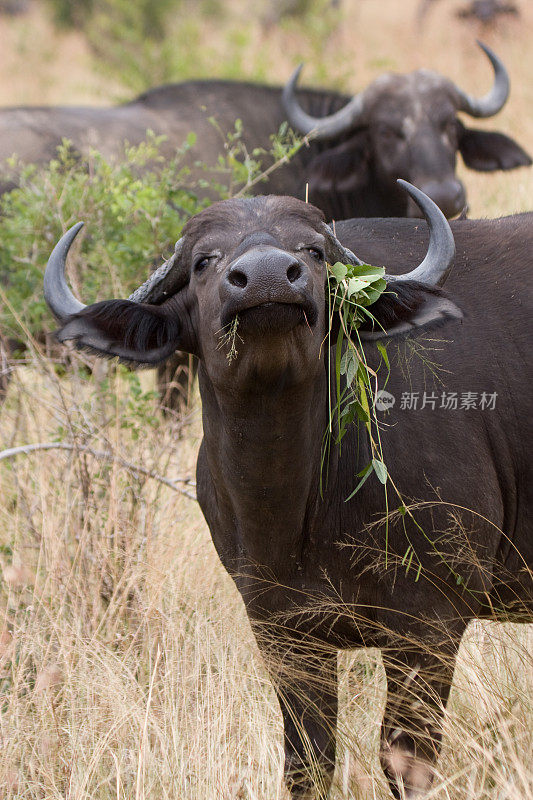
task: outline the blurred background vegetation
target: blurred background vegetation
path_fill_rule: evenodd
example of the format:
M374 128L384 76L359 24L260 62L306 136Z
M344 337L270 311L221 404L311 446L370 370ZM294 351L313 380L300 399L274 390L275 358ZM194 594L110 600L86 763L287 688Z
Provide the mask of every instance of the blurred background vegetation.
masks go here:
M459 21L454 15L468 0L441 0L432 4L421 28L418 17L421 0L228 0L14 0L10 2L21 3L26 12L0 21L2 74L12 86L3 86L4 102L67 102L130 97L135 93L162 82L207 77L259 80L274 83L285 81L294 65L306 61L305 81L356 89L387 68L405 71L421 65L453 73L451 78L490 79L473 43L479 34L492 45L499 44L499 53L506 59L513 48L517 56L532 29L531 2L521 2L521 17L502 17L493 25ZM481 70L466 67L480 61Z
M215 77L272 81L272 50L268 45L281 31L284 38L300 38L293 56L297 61L314 53L310 77L324 78L330 73L323 44L342 22L342 14L331 0L254 0L250 3L216 0L140 0L134 3L123 0L31 0L25 11L12 26L15 39L14 46L21 55L31 48L31 61L53 62L66 68L69 60L61 51L61 45L65 45L70 55L76 49L78 63L73 65L76 73L85 66L101 77L94 82L94 92L123 99L157 84L190 78ZM347 78L349 73L341 68L336 70L340 80ZM65 74L68 83L76 76ZM112 83L106 91L106 77Z

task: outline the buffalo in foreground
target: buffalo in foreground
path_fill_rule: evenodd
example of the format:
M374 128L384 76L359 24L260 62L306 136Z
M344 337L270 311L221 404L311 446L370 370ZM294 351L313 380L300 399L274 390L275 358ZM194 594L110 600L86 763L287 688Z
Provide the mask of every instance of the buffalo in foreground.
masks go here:
M356 418L341 443L322 449L331 403L347 387L328 371L328 349L338 334L338 320L330 317L326 263L361 263L331 232L318 209L289 197L266 197L217 203L189 220L173 256L128 300L111 300L84 307L65 283L65 261L79 225L67 232L53 252L45 276L45 297L62 326L58 337L102 355L145 364L159 364L177 348L198 356L204 433L197 466L198 498L219 556L238 587L279 698L285 726L285 778L293 798L326 797L334 769L337 704L337 648L382 647L389 691L381 733L381 762L395 796L423 797L431 785L457 648L469 619L480 617L526 620L533 610L531 570L533 564L530 393L531 384L531 278L532 214L496 221L457 221L459 263L451 270L455 250L449 225L431 201L410 187L430 226L430 243L425 256L425 226L410 220L374 220L343 224L342 236L374 263L386 257L403 276L386 275L387 289L372 307L376 326L363 325L359 332L370 367L376 368L383 340L390 339L388 393L398 399L387 416L378 417L388 477L384 485L372 476L353 494L358 475L372 457L364 423ZM413 354L413 344L425 335L438 340L442 383L432 388L424 363ZM220 342L221 332L238 318L238 355L230 361ZM441 402L441 392L478 398L478 404L452 407ZM420 395L419 407L400 402L408 391ZM413 269L413 251L423 260Z
M457 117L458 112L482 119L499 113L509 97L509 79L503 62L488 48L482 45L494 69L494 83L490 92L480 99L470 96L451 81L431 71L421 70L408 74L383 75L352 98L332 91L304 89L295 94L298 69L282 92L280 88L224 81L194 81L152 89L126 105L109 108L74 107L8 108L0 110L0 164L16 152L23 162L48 163L65 136L82 156L93 146L106 157L120 155L125 140L136 145L145 138L148 128L168 138L161 152L171 154L193 130L199 138L192 157L213 166L224 145L219 134L233 131L237 117L243 122L243 141L249 151L259 147L270 150L270 138L286 120L299 134L312 134L310 142L289 163L272 172L268 181L254 185L254 193L287 194L304 198L308 183L310 201L319 206L329 220L361 216L419 216L418 206L396 187L398 177L416 184L436 202L448 218L460 213L466 202L465 188L454 172L458 151L469 168L482 171L507 170L531 164L531 158L511 139L500 133L469 129ZM11 185L6 174L3 189ZM217 119L217 128L209 119Z

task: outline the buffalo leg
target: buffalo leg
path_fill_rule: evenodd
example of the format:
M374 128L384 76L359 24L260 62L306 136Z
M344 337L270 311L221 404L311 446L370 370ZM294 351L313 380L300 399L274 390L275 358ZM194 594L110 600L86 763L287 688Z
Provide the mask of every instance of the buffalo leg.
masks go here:
M327 797L333 776L335 761L337 706L337 652L317 652L298 647L294 648L277 649L274 658L271 648L267 654L263 651L275 686L283 717L285 758L284 773L285 782L292 798L300 800L323 800Z
M456 647L447 647L445 654L411 650L407 651L392 650L384 654L388 693L381 733L381 763L393 794L397 798L423 798L433 782L434 767L440 748L442 733L442 720L452 681L458 643Z

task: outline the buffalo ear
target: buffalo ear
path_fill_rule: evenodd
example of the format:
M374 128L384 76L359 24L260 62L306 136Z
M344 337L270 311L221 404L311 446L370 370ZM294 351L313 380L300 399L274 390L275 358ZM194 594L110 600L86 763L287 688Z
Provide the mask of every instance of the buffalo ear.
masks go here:
M532 161L530 156L512 139L501 133L466 128L463 124L459 122L459 133L458 148L463 158L465 165L474 170L483 171L510 170L518 167L531 165Z
M460 320L464 316L457 305L443 294L442 290L414 281L391 281L386 290L369 309L375 320L364 323L358 331L361 341L371 341L398 336L403 334L416 333L433 328L450 320Z
M166 307L135 303L128 300L109 300L86 306L83 310L67 319L57 334L60 341L72 340L78 348L86 349L102 357L117 357L124 361L145 365L155 365L163 362L177 349L184 349L183 324L170 303Z

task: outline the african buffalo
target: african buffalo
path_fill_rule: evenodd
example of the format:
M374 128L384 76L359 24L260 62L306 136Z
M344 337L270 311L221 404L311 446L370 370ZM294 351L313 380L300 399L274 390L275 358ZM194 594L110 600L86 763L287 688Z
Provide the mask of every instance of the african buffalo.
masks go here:
M503 64L489 48L480 44L496 72L492 91L481 99L472 98L449 80L433 72L421 70L408 74L388 74L380 77L339 111L326 117L313 117L299 106L294 97L294 89L301 69L296 70L284 90L283 97L288 119L292 127L300 133L313 134L313 142L325 142L323 151L314 157L307 168L310 200L323 209L328 218L344 219L353 216L419 216L417 205L397 188L396 179L403 178L417 185L434 200L448 218L458 214L466 203L465 189L455 174L456 156L460 152L466 165L473 169L487 171L530 165L532 160L517 144L502 134L466 128L456 115L461 111L476 117L491 117L502 108L509 94L509 80Z
M487 23L494 22L499 15L518 15L518 9L515 4L504 2L501 0L472 0L466 7L458 10L456 15L462 18L471 18L476 19L483 23Z
M455 12L456 16L462 19L473 19L485 25L491 24L496 22L498 17L504 15L510 15L519 16L519 10L515 4L506 2L502 0L470 0L466 5ZM422 0L417 13L418 18L421 23L431 6L435 4L436 0Z
M413 220L363 220L339 225L342 238L372 262L392 261L402 276L386 275L388 289L371 308L378 323L359 329L370 368L381 360L380 342L395 337L388 349L391 373L386 390L396 401L387 416L378 411L383 452L389 475L385 486L373 475L352 495L358 476L372 458L365 422L355 418L340 444L322 447L337 389L336 369L328 370L339 326L328 300L326 263L361 263L334 236L315 207L285 196L219 202L189 220L173 256L128 300L109 300L85 307L67 288L64 271L67 254L81 224L68 231L55 248L45 273L45 298L61 325L59 337L99 354L147 364L160 363L178 348L198 356L204 435L197 462L198 497L220 559L238 587L277 691L285 725L285 779L294 798L326 796L334 770L337 703L336 649L367 646L382 647L389 689L381 736L381 761L395 796L422 797L430 787L458 645L469 619L485 616L524 619L533 611L531 568L533 564L530 394L531 388L531 266L533 215L520 215L499 221L456 221L458 260L453 271L454 243L448 223L432 202L411 186L408 192L421 206L430 227L430 246L424 258L426 226ZM439 341L440 381L434 387L415 346L425 334ZM238 319L238 354L231 362L220 342L221 332ZM407 394L416 394L419 403L403 403ZM413 253L422 263L413 269ZM448 295L440 288L447 277Z
M465 189L455 174L456 155L459 151L468 167L482 171L506 170L531 164L531 159L517 144L503 134L466 128L456 115L460 111L475 117L492 117L503 107L509 95L509 79L502 61L488 48L481 44L495 71L494 88L482 99L472 98L449 80L425 69L406 75L383 75L351 99L334 91L300 90L296 101L295 88L300 69L296 71L284 89L251 84L222 81L194 81L152 89L126 105L109 108L73 107L0 109L0 165L16 151L22 161L47 163L65 136L82 155L93 145L108 157L120 154L125 139L134 145L145 138L147 129L168 136L162 152L170 153L194 130L199 138L191 157L214 165L222 147L219 130L209 121L213 115L223 133L233 130L237 117L243 121L243 140L248 148L270 148L270 137L286 119L298 133L312 134L309 146L302 148L294 159L271 174L268 182L258 183L253 187L255 193L289 194L303 198L308 183L310 200L320 207L328 219L343 219L356 216L418 216L418 206L396 187L396 178L404 178L421 187L449 217L459 213L465 205ZM6 175L4 189L11 185Z

